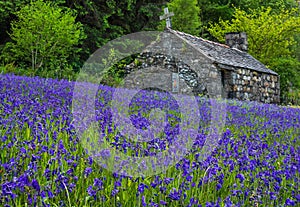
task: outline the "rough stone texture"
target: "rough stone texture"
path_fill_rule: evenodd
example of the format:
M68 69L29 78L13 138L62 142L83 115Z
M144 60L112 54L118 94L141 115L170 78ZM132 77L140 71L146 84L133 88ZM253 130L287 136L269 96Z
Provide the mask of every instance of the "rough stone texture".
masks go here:
M279 77L275 75L271 74L267 74L247 69L237 68L236 71L226 71L225 74L226 74L225 79L226 84L224 88L224 98L233 98L241 100L249 100L262 102L267 103L279 103L280 97Z
M128 75L125 77L124 84L125 88L139 88L141 89L149 87L149 86L154 87L171 92L172 90L172 73L179 73L179 93L191 95L208 95L208 92L204 84L200 82L201 79L196 72L191 69L188 65L179 60L177 60L173 57L167 55L159 54L154 54L150 52L146 52L139 55L136 61L126 66L125 70Z
M250 69L261 72L266 73L277 75L279 75L273 71L269 69L263 64L254 58L248 53L235 48L231 48L227 45L222 44L206 40L202 38L194 36L181 32L176 31L174 30L168 29L168 32L178 36L182 38L199 50L199 52L204 54L209 57L216 62L225 66L231 66Z
M150 84L155 87L172 92L172 73L178 73L180 78L179 85L180 89L179 93L194 95L203 94L212 98L223 98L258 101L266 103L279 103L280 87L280 82L278 74L267 68L247 53L227 47L218 43L213 43L187 34L168 29L167 31L163 32L157 40L151 44L139 55L137 64L133 62L125 67L127 74L125 86L131 88L138 85L142 88ZM207 50L211 47L211 51Z
M242 32L232 32L230 33L226 33L225 36L226 45L230 46L231 48L235 48L240 50L243 51L247 51L248 49L248 44L247 37L246 33Z

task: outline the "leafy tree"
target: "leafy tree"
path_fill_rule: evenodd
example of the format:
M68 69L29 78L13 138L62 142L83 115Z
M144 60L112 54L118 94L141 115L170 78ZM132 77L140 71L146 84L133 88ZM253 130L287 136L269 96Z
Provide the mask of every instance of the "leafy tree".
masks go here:
M81 23L87 38L83 40L80 45L81 50L73 49L68 58L68 62L74 71L79 71L85 61L89 58L90 54L109 41L126 34L137 32L144 30L156 30L160 22L158 14L161 12L161 7L167 3L163 0L127 0L123 1L113 0L78 0L74 1L58 0L44 0L46 1L55 3L58 6L64 11L68 8L76 12L76 21ZM1 64L14 65L19 67L28 67L25 65L30 63L23 58L14 58L15 55L9 47L10 43L3 49L4 44L12 40L8 34L11 29L11 22L17 19L16 12L31 2L30 0L0 0L0 54L7 54L4 56L0 57ZM18 59L18 65L12 63L12 61L16 61ZM22 59L25 64L20 64ZM44 63L42 67L46 67Z
M171 2L167 4L168 7L171 12L174 12L174 16L172 18L172 27L173 29L188 33L194 35L199 35L200 31L201 22L200 17L200 9L197 4L197 0L172 0ZM165 22L162 22L159 28L161 29L165 27Z
M87 37L83 42L81 51L80 52L80 60L76 62L78 65L79 61L81 65L89 58L90 54L96 51L100 47L109 41L124 35L145 30L155 30L160 22L158 13L161 11L161 7L165 4L165 0L126 0L122 1L114 0L77 0L75 1L67 1L64 5L77 11L77 20L83 24L84 31Z
M262 7L271 7L273 11L278 12L280 12L281 9L291 9L297 7L297 0L242 0L239 5L237 4L235 4L235 6L239 6L242 9L246 11L249 11L254 9L258 9Z
M63 77L63 70L68 69L67 61L70 54L74 52L74 46L80 43L80 40L84 38L84 34L81 28L82 24L74 22L76 17L72 10L60 7L58 5L51 2L44 2L41 0L37 0L23 7L20 11L16 12L18 20L12 22L10 36L13 42L6 44L6 50L13 53L13 60L25 63L30 63L32 70L36 73L39 69L50 70L55 73L57 77Z
M0 3L0 51L1 53L1 48L6 42L10 41L9 34L8 36L7 32L10 28L10 24L13 18L14 20L15 16L13 13L18 10L27 3L30 1L26 0L1 0Z
M15 11L16 12L20 10L20 9L31 2L31 0L0 0L0 46L4 44L9 41L10 41L10 38L8 34L7 33L10 29L10 25L12 21L16 19ZM54 0L52 1L58 4L62 4L65 3L65 0Z
M284 57L282 57L277 59L273 59L271 65L272 65L272 69L276 71L280 76L280 78L281 98L283 102L287 102L284 100L292 94L289 93L297 91L300 92L300 62L295 58L289 57L282 58ZM300 95L296 98L300 100Z
M201 10L201 19L202 23L201 32L201 36L206 38L213 39L207 30L209 23L217 23L220 19L225 20L231 20L235 12L235 8L238 8L248 13L250 11L259 9L263 7L271 7L273 12L281 12L282 9L289 9L298 7L296 0L198 0L198 4Z
M223 1L217 0L198 0L198 4L201 10L200 16L202 21L201 34L202 37L208 37L209 33L206 30L207 25L208 27L209 22L213 22L214 23L218 22L220 18L224 20L229 20L231 19L234 12L234 10L232 7L233 2L229 0L221 0Z
M279 57L292 55L293 52L290 47L297 43L293 37L300 32L300 17L296 15L296 9L288 10L283 10L278 14L271 14L272 9L270 7L263 10L253 10L252 13L247 13L239 9L235 9L234 19L231 21L225 20L227 21L222 20L218 23L213 25L208 29L211 34L221 42L225 42L225 33L236 31L243 31L247 33L249 45L249 53L264 63L269 64L272 59Z

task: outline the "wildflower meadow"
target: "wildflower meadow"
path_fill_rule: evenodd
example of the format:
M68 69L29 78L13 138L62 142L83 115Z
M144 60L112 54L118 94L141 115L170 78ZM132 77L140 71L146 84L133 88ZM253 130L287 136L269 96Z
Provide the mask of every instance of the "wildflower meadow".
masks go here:
M215 146L211 151L203 151L209 132L212 127L210 120L213 108L209 99L197 97L199 113L196 120L190 120L192 142L188 150L184 151L184 155L167 168L144 176L133 176L127 173L129 168L138 169L132 162L128 164L120 162L118 171L114 171L98 162L96 154L107 158L107 165L115 161L110 159L113 155L108 151L98 149L97 153L90 152L98 146L87 145L96 137L90 136L84 140L78 136L76 123L83 120L77 120L81 112L72 110L75 82L65 80L47 79L36 77L26 77L8 74L0 76L0 157L0 206L60 206L71 207L75 206L132 207L157 206L178 207L205 206L209 207L250 206L300 206L300 109L252 102L241 102L232 100L220 101L226 108L226 116ZM162 92L142 91L134 97L134 102L130 103L130 120L135 127L144 130L150 126L151 110L157 108L166 114L163 134L159 131L149 140L142 142L128 139L115 124L111 105L114 88L100 85L94 104L96 121L102 141L117 152L130 157L144 158L159 154L170 149L176 142L182 119L191 117L182 117L179 107L170 95ZM178 142L174 149L179 151L185 144Z

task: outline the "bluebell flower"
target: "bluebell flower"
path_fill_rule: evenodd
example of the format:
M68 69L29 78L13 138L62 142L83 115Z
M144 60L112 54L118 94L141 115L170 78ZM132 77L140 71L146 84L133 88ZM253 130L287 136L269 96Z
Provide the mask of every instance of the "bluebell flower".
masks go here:
M288 206L295 206L296 204L297 203L293 200L288 198L287 200L286 198L285 205Z
M165 200L160 200L160 205L167 205L167 202L163 201Z
M48 194L49 199L50 198L54 198L54 195L51 190L48 190L47 192Z
M116 196L114 195L118 194L119 190L117 189L113 189L111 193L111 196Z
M92 168L89 167L85 169L84 174L86 177L90 175L92 172Z
M219 190L222 188L222 184L218 183L216 186L216 189Z
M236 179L237 177L239 179L241 183L245 180L245 178L243 174L240 173L236 175Z
M87 188L87 192L89 196L94 197L94 199L96 199L96 195L97 191L92 188L94 187L90 186Z
M269 194L270 196L270 200L276 200L277 198L276 194L274 192L270 192Z
M145 188L147 188L148 190L149 187L143 183L140 183L137 190L138 192L137 191L137 196L144 193Z
M168 197L173 200L180 200L180 199L182 195L182 194L181 190L179 190L177 191L174 187L170 193L169 193Z
M98 188L98 189L102 189L103 187L103 183L101 179L97 178L95 178L94 181L94 186Z
M146 207L147 205L146 201L145 200L145 196L143 195L141 200L142 204L142 206Z
M300 194L297 194L295 197L298 202L300 203Z
M37 191L40 192L40 187L39 182L35 179L33 179L31 183L32 187Z
M41 198L44 199L46 198L46 193L47 192L43 191L41 193Z

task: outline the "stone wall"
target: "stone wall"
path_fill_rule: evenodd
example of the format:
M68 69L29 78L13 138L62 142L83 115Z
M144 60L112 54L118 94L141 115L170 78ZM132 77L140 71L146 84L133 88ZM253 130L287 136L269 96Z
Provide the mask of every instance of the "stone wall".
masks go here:
M193 71L193 78L190 79L196 84L197 81L196 87L192 85L194 93L202 93L206 87L207 92L211 98L222 98L222 93L221 76L217 67L213 64L214 60L207 56L202 53L196 48L187 43L186 41L173 34L168 32L163 32L159 38L159 40L150 45L146 48L145 52L150 52L153 54L162 54L166 57L165 61L171 57L175 59L176 70L179 69L179 75L185 81L190 82L189 77L189 71ZM172 64L166 63L163 66L170 65L166 67L174 68L174 61Z
M150 86L152 87L156 87L163 90L171 92L172 90L172 73L177 73L179 76L179 93L183 94L192 95L200 95L208 96L208 92L206 87L197 73L181 60L178 60L174 57L162 54L155 54L151 52L146 52L141 54L130 64L125 67L125 73L127 74L124 80L124 87L129 88L138 88L142 89Z
M178 73L180 80L179 85L180 93L191 95L199 95L201 94L211 98L223 98L243 100L257 101L265 103L280 103L280 92L279 77L275 75L261 73L253 70L238 68L225 69L213 64L208 67L198 67L194 70L182 61L170 56L162 54L155 54L150 52L146 52L139 55L135 61L125 67L127 75L125 78L124 85L127 88L136 88L137 86L142 89L150 86L159 88L171 92L172 90L172 73ZM213 88L219 88L220 94Z
M180 93L197 95L200 94L207 94L211 98L228 98L232 99L257 101L267 103L280 103L280 94L279 77L275 75L261 73L257 71L217 64L214 60L204 54L196 48L186 43L186 41L170 33L166 32L161 35L158 40L149 45L140 55L136 61L125 67L127 74L125 82L126 87L132 88L140 84L140 88L147 88L149 84L170 92L172 91L172 73L177 72L180 78ZM149 77L148 79L142 78L146 76Z
M275 75L261 73L256 71L241 68L237 68L233 71L228 71L224 81L229 85L225 89L225 98L231 98L241 100L246 100L257 101L265 103L280 103L280 90L279 77Z

